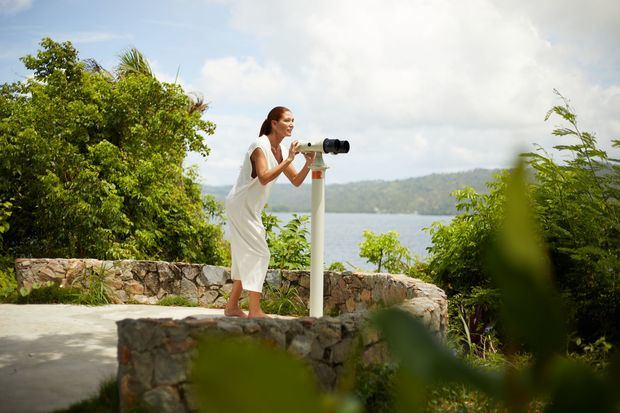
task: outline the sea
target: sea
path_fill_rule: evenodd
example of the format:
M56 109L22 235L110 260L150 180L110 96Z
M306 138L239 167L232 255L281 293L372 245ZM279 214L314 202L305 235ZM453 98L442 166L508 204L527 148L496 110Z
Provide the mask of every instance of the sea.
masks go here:
M363 239L363 231L367 229L371 230L377 234L393 230L399 233L399 241L410 250L413 255L423 259L427 257L428 253L426 249L431 243L431 235L424 229L430 227L433 222L450 223L454 216L439 215L391 214L369 213L326 213L325 220L325 254L324 261L326 266L336 261L342 262L348 270L358 268L370 271L374 270L374 266L359 256L359 244ZM283 225L292 219L293 213L276 212L272 214L278 217ZM309 220L307 229L310 233L311 226ZM300 215L309 215L309 213L296 213Z

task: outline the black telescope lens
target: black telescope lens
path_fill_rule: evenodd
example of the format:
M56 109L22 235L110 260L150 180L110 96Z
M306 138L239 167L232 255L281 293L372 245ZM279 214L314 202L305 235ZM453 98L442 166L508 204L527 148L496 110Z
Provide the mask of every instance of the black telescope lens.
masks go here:
M350 148L349 142L345 140L331 139L325 139L323 143L323 152L326 153L338 154L339 153L348 153Z

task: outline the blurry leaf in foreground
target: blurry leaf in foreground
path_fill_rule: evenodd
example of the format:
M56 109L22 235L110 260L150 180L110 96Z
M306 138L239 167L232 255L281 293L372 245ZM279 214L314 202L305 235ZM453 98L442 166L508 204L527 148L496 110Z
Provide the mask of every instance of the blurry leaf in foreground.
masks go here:
M292 411L299 413L316 413L322 411L321 400L312 371L300 360L285 352L256 342L254 337L246 338L227 338L215 336L207 336L201 343L198 349L198 357L194 366L192 382L195 383L197 396L200 403L199 409L200 413L288 413Z
M414 380L427 385L449 382L460 383L475 387L496 398L501 398L501 389L496 375L473 368L456 357L451 351L435 338L421 322L402 310L394 309L389 309L377 313L374 317L374 321L389 346L391 353L404 371L411 375Z
M540 233L536 227L528 195L528 191L523 164L519 163L510 176L506 190L505 217L496 242L490 245L488 263L490 272L494 277L500 290L502 301L500 311L507 338L513 344L526 344L541 362L547 359L554 353L562 351L565 344L566 335L561 302L559 296L552 287L550 265Z
M546 412L556 413L573 412L612 412L617 411L614 407L613 394L618 392L618 388L612 388L612 380L605 381L603 377L586 364L580 361L557 358L551 365L552 396Z

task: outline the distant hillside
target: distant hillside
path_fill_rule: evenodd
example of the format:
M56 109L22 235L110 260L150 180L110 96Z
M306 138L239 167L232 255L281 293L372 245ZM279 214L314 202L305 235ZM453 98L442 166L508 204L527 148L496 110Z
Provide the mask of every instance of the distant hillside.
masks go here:
M345 184L327 184L326 189L326 211L331 212L409 213L415 213L429 215L451 215L456 214L454 198L449 195L453 190L471 186L479 192L487 192L486 183L500 170L475 169L477 170L455 173L435 174L402 180L388 181L363 181ZM272 187L269 203L269 211L286 211L309 212L311 205L311 184L306 184L296 188L289 184L277 184ZM203 186L203 193L213 194L218 200L223 200L232 186Z

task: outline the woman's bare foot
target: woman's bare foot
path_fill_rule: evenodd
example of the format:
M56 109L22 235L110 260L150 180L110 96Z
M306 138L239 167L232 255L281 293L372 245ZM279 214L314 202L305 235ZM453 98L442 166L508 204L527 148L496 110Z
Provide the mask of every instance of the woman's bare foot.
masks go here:
M249 318L270 318L268 315L261 311L259 313L258 311L256 312L250 311L248 317Z
M225 307L224 312L225 316L230 317L237 317L246 318L247 316L239 307L233 308Z

